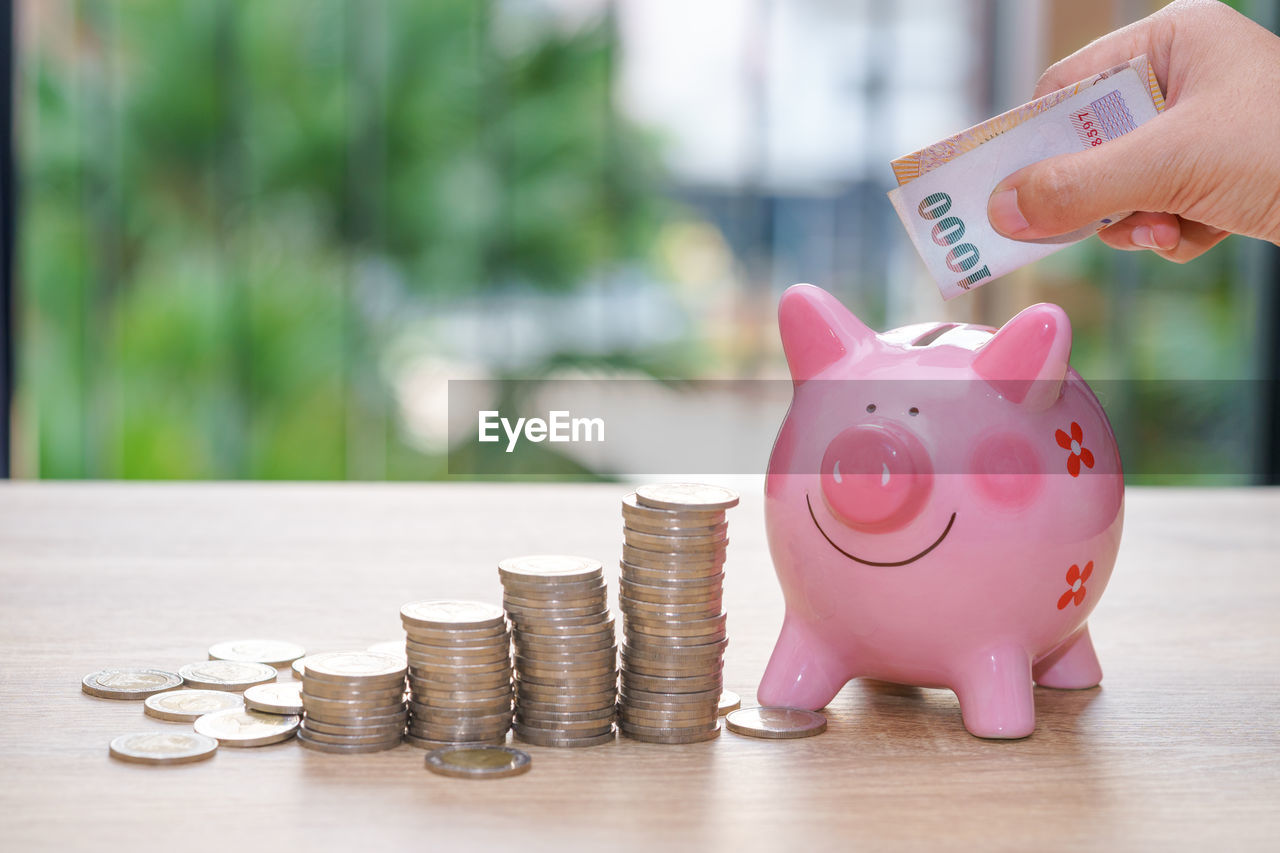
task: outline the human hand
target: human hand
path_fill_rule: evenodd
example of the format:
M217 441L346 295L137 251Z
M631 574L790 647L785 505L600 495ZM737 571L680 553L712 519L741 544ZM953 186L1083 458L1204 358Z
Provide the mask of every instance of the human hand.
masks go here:
M1216 0L1178 0L1157 13L1103 37L1050 67L1036 85L1036 98L1145 53L1151 61L1166 97L1167 109L1152 120L1102 146L1047 159L1010 174L994 188L988 203L988 216L994 229L1012 239L1037 239L1064 234L1121 211L1138 211L1098 232L1104 243L1122 250L1151 249L1164 258L1181 263L1199 256L1233 232L1280 244L1280 42L1280 38Z

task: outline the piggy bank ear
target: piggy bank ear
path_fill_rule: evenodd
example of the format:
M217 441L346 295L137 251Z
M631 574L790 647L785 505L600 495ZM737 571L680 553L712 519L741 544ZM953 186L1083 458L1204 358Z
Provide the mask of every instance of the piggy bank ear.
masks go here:
M1056 305L1041 303L1024 309L1007 323L980 348L974 362L974 370L1008 399L1037 411L1046 409L1058 399L1068 365L1071 346L1071 326L1065 312Z
M809 284L795 284L782 295L779 307L779 325L784 350L793 380L797 384L815 376L828 366L847 355L874 344L876 334L864 325L836 299L824 290Z

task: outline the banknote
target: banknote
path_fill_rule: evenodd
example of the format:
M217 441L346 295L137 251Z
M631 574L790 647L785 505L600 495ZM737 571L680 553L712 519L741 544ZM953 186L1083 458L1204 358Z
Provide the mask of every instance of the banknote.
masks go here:
M986 219L987 199L998 182L1012 172L1047 157L1104 144L1155 117L1164 107L1164 100L1149 61L1143 56L994 117L981 124L892 162L898 185L888 196L945 300L949 299L1088 237L1098 229L1128 214L1120 211L1072 234L1031 242L1010 240L997 234Z

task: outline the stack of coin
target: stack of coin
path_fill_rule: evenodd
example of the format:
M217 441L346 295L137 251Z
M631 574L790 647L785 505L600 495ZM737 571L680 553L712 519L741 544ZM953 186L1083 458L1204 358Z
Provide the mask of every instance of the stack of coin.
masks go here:
M324 752L345 753L373 752L393 748L402 741L406 719L405 694L406 667L403 658L363 651L332 652L309 656L303 673L301 697L305 715L297 738L306 747Z
M434 600L405 604L400 611L407 637L404 649L408 662L410 696L408 742L416 746L433 749L446 744L503 744L512 722L512 670L510 654L510 633L502 607L475 601Z
M619 729L631 738L654 743L689 743L708 740L719 736L719 705L722 688L722 656L727 644L726 615L722 610L723 568L728 541L725 511L738 503L738 495L721 487L690 484L661 484L641 487L623 499L624 537L619 603L623 615L624 641L621 650Z
M552 555L511 558L499 563L499 574L504 587L504 605L513 625L516 688L515 733L520 740L537 745L574 747L593 745L613 740L616 714L617 652L613 620L608 611L607 590L600 562L588 558Z

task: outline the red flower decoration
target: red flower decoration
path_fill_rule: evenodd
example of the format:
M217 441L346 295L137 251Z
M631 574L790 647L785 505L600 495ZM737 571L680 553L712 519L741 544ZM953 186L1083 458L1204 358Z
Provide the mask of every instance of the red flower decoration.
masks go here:
M1082 571L1077 565L1073 564L1066 573L1066 579L1069 589L1058 599L1057 606L1059 610L1064 610L1071 602L1078 606L1083 602L1086 596L1085 582L1089 579L1093 570L1093 561L1088 561Z
M1067 471L1074 477L1078 477L1082 462L1086 468L1092 468L1094 464L1093 454L1083 446L1083 431L1080 425L1073 421L1070 426L1070 434L1060 429L1056 431L1056 440L1059 446L1071 452L1067 460Z

